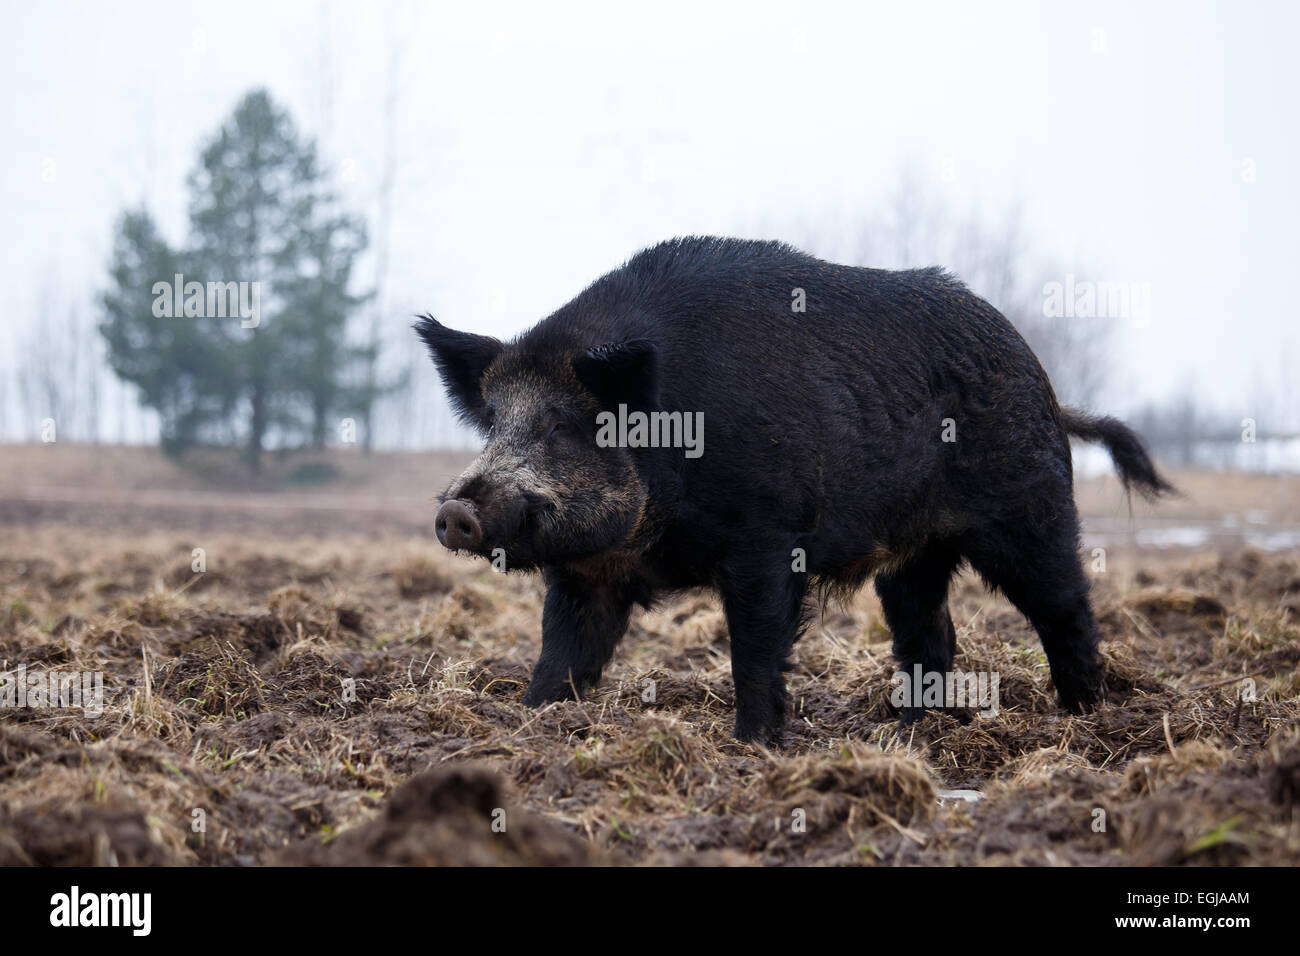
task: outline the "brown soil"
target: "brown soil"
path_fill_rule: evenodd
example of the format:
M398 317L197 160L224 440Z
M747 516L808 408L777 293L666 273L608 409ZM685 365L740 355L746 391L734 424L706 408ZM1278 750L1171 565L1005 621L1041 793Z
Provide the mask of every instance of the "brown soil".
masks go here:
M899 737L890 700L889 636L870 588L845 607L827 606L798 647L790 683L795 709L780 753L735 743L726 629L715 598L689 593L637 617L600 689L587 700L531 710L519 703L537 647L542 589L537 577L495 575L483 564L453 558L404 526L350 517L333 533L294 533L279 526L212 532L196 519L158 531L149 517L97 529L62 514L0 523L0 669L102 671L107 705L98 719L76 709L0 708L0 864L868 864L1300 864L1300 561L1294 553L1113 553L1093 592L1109 665L1110 702L1090 716L1066 716L1056 707L1040 646L1021 616L966 575L953 588L962 669L999 674L1000 712L933 715ZM205 548L207 571L190 570L194 547ZM948 791L978 791L973 802Z

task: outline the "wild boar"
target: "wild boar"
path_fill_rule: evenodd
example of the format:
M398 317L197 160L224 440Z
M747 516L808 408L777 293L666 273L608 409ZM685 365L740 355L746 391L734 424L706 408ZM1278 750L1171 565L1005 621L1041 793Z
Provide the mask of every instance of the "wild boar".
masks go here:
M1073 712L1092 708L1105 694L1097 633L1079 550L1069 436L1105 444L1126 487L1152 497L1169 490L1134 433L1120 422L1060 407L1039 360L1009 321L942 268L888 271L832 264L776 242L694 237L669 240L639 253L512 342L450 329L426 315L417 324L459 417L487 438L482 454L443 492L434 528L446 548L504 560L506 570L540 569L546 586L541 649L524 701L532 706L580 694L597 684L627 626L631 609L676 590L708 586L720 592L729 632L738 739L777 743L789 704L783 673L817 596L850 593L874 576L901 670L949 673L957 645L947 603L950 578L966 562L1024 613L1040 636L1060 704ZM902 721L919 717L920 707L907 706Z

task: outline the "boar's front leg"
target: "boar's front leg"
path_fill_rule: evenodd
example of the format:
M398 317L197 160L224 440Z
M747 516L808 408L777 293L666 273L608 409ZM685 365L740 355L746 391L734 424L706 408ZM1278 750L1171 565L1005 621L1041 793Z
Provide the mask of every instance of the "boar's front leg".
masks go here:
M783 673L790 668L788 657L803 624L803 601L807 588L807 574L791 569L790 548L777 551L765 551L725 567L719 580L729 632L736 706L735 736L740 740L771 744L778 743L789 701Z
M553 701L578 697L599 682L602 673L627 627L632 600L628 587L616 585L596 585L575 579L561 572L548 571L545 576L548 588L543 611L541 652L523 700L526 705L536 706Z

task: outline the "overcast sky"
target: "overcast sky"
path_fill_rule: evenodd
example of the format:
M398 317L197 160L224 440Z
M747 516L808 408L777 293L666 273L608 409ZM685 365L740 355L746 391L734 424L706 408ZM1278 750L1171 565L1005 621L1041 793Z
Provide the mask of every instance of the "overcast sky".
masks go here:
M825 217L866 223L907 165L956 215L974 207L996 216L1015 197L1024 203L1033 250L1089 279L1151 283L1151 322L1122 324L1107 403L1118 411L1194 382L1208 400L1246 414L1259 390L1282 390L1300 353L1293 292L1300 210L1296 3L877 3L508 5L337 3L22 3L5 0L6 56L0 61L3 326L0 339L14 362L44 295L88 303L104 281L114 219L124 207L146 203L175 242L185 237L185 179L200 144L248 89L263 84L321 144L350 204L369 217L374 213L390 62L398 56L399 162L388 304L395 331L416 308L433 310L446 324L500 335L521 331L644 244L687 232L773 236Z

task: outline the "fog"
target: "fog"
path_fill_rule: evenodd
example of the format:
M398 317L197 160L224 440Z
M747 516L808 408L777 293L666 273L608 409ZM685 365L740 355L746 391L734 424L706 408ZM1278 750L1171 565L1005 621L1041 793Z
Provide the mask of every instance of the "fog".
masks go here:
M1109 372L1094 404L1115 414L1191 392L1232 426L1251 415L1267 434L1299 431L1287 371L1300 355L1289 283L1297 254L1297 62L1291 49L1300 11L1295 4L1036 3L531 5L126 2L118 5L6 3L10 48L0 68L4 123L0 267L3 276L4 438L31 438L42 411L21 400L20 372L71 315L93 323L118 215L144 204L176 242L186 233L186 179L202 143L250 88L264 87L318 143L346 203L369 221L372 242L358 283L380 289L367 315L381 320L387 364L417 368L416 416L386 416L380 443L405 446L464 443L445 415L435 378L407 330L413 312L429 310L448 325L501 335L519 333L642 246L677 234L710 233L783 238L833 258L853 237L872 233L906 179L947 222L999 222L1019 208L1024 252L1058 277L1139 284L1149 290L1149 313L1112 322L1104 356ZM96 428L102 440L150 440L153 428L124 386L107 382L97 399ZM391 218L382 216L385 175L391 187Z

